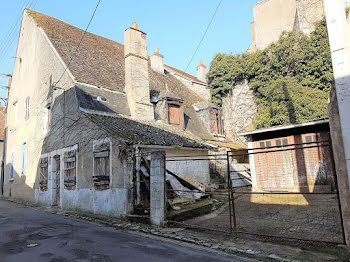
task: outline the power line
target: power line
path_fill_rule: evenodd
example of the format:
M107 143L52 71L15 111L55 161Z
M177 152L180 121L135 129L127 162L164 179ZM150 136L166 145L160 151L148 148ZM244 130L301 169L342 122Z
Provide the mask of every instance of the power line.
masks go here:
M208 31L213 20L223 0L220 0L220 1L217 6L215 10L207 27L198 45L197 46L197 47L190 60L184 71L185 72L187 72L187 70L191 63L198 50L202 43L205 36Z
M98 2L96 6L88 24L83 34L81 39L71 57L64 71L56 83L56 85L58 84L67 70L72 61L80 46L80 45L82 42L91 23L94 17L99 5L101 1L102 0L98 0Z
M11 48L14 41L20 30L21 20L19 19L14 26L11 33L8 36L4 43L4 44L0 50L0 61L2 62L3 59L7 52L9 48ZM29 5L28 8L33 8L37 5L38 1L39 0L32 0Z

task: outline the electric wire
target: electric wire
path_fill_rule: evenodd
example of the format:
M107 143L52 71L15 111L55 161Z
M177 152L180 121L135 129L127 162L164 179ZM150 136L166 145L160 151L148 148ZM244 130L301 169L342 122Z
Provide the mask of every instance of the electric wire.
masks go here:
M196 54L202 43L211 25L218 10L223 0L220 0L220 1L217 6L211 18L210 22L209 22L205 31L202 37L195 50L195 51L192 56L184 71L186 73Z
M58 84L64 75L71 63L74 58L74 57L78 51L79 48L84 38L91 23L99 6L101 2L101 0L98 0L98 1L95 8L93 13L86 28L83 33L82 37L79 42L68 63L67 64L62 74L56 83L56 85Z

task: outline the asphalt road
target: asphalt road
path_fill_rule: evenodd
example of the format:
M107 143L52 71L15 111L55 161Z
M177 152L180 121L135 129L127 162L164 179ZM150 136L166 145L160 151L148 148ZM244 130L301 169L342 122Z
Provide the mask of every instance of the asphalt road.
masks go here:
M155 262L159 261L206 262L213 261L217 262L238 261L248 261L244 259L238 260L229 256L212 253L202 249L179 245L165 241L157 240L145 237L135 233L126 232L92 223L79 221L45 212L34 208L26 207L10 202L4 200L0 200L0 262L47 262L64 262L68 261L85 262L99 262L122 261L132 262L143 261L150 261Z

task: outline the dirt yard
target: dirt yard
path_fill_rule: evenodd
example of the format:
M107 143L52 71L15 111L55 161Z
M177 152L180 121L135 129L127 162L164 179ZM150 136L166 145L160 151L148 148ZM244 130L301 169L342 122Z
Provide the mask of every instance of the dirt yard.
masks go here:
M235 210L237 226L237 231L241 231L258 234L283 237L304 239L318 241L324 241L342 243L343 237L338 202L336 194L293 195L277 194L245 194L235 193ZM191 225L204 227L228 232L230 229L230 216L227 196L219 195L213 195L214 202L218 203L215 210L204 216L185 221L187 223Z

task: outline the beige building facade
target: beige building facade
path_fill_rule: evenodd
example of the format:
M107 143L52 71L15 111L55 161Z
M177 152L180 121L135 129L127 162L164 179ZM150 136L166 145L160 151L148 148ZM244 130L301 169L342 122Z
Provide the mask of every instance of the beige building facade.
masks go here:
M253 13L254 19L251 23L253 40L247 51L262 50L272 43L277 41L283 31L300 31L306 34L308 34L313 31L315 22L316 22L324 17L323 2L322 0L259 0L253 7Z

